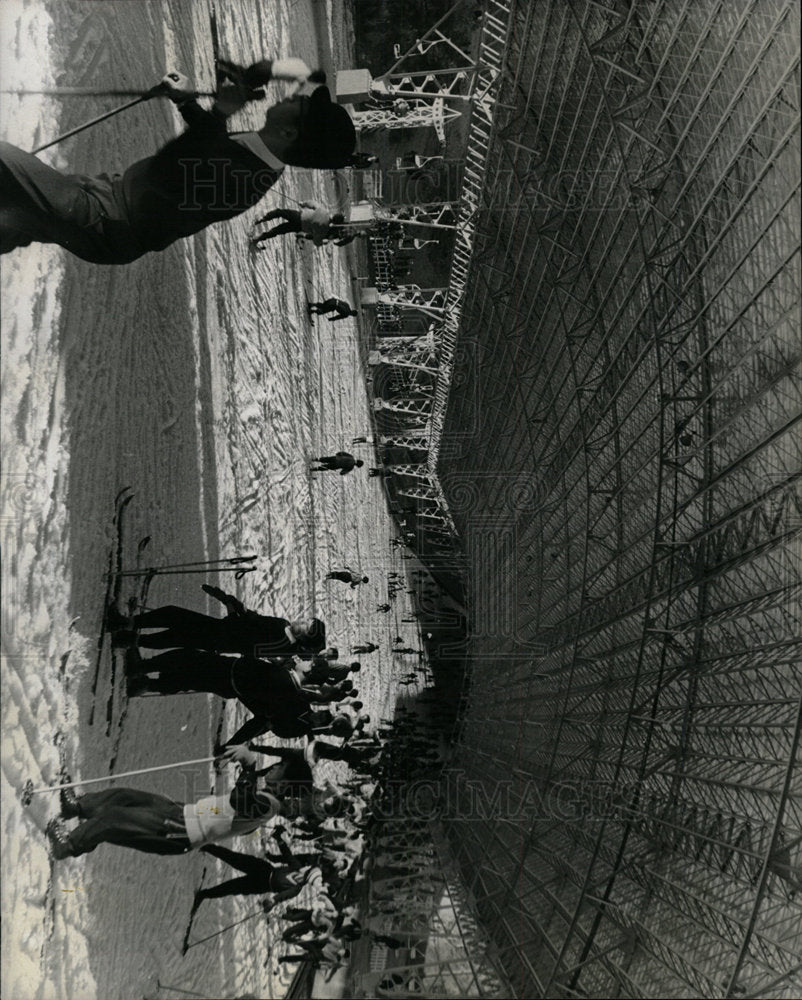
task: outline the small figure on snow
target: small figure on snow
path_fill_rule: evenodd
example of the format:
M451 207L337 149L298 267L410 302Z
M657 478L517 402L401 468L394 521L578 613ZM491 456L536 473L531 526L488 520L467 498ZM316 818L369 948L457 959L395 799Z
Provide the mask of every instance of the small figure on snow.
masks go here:
M335 322L358 316L358 311L354 309L345 301L335 297L330 297L322 301L310 303L307 308L310 316L317 315L325 315L329 313L335 313L336 315L327 317L329 322Z
M335 471L339 470L341 475L345 475L351 472L355 468L361 468L364 464L363 460L354 458L350 453L344 451L340 451L332 456L323 456L313 460L320 464L311 468L311 472Z
M346 566L343 570L336 570L328 572L325 578L327 580L336 580L350 584L350 588L354 589L361 584L369 582L369 578Z

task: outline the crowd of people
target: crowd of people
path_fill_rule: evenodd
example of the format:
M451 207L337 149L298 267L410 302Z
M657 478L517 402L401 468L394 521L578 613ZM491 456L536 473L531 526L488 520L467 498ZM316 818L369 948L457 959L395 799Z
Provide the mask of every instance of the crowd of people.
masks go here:
M220 618L171 604L125 616L116 606L106 609L106 624L116 648L123 650L128 697L171 696L186 692L204 692L241 703L251 715L230 738L215 748L217 766L239 769L231 790L186 802L126 786L76 794L67 775L60 791L60 816L46 827L54 860L81 857L104 843L151 854L179 855L201 850L239 874L197 891L192 908L231 895L262 895L266 912L297 897L308 884L317 887L311 906L283 910L288 926L282 939L296 949L281 956L282 963L310 959L330 974L349 957L349 944L363 933L355 912L346 902L348 882L359 876L371 823L370 790L378 775L388 730L367 731L371 721L353 683L363 667L358 660L341 666L337 648L327 645L325 624L316 617L294 620L258 613L217 587L205 584L202 589L225 608ZM356 135L349 113L331 100L323 75L296 59L263 60L245 67L221 59L217 96L208 111L199 105L193 84L179 72L169 72L149 96L165 95L175 105L187 126L184 132L121 174L90 176L64 173L8 143L0 143L0 254L37 242L57 244L89 263L122 266L253 208L280 178L287 165L320 170L367 165L370 159L355 153ZM253 239L257 249L280 234L293 233L316 244L343 246L362 234L319 203L306 201L296 209L273 209L257 224L278 223ZM270 80L293 81L296 93L268 109L262 129L229 133L225 122L248 102L261 99ZM275 821L271 833L277 849L260 857L232 850L223 843ZM347 302L333 296L309 304L309 314L336 322L358 314ZM347 475L365 464L346 451L318 458L312 471ZM354 773L351 781L319 780L318 765L323 761L341 761ZM370 578L348 566L330 571L325 579L359 587ZM298 748L252 742L265 734L307 741ZM397 573L388 577L388 600L376 609L386 613L403 585ZM378 646L370 641L354 645L354 654L373 654ZM393 650L401 656L418 652L406 646ZM373 467L370 476L389 474ZM263 756L276 761L261 767Z
M107 609L106 622L114 646L123 652L128 697L170 696L186 692L206 692L237 701L252 714L235 733L215 747L216 766L239 768L232 790L184 802L126 786L78 794L69 786L60 790L61 817L51 821L46 829L54 859L77 858L104 844L169 856L203 851L236 871L236 876L197 890L192 915L204 902L235 895L261 895L266 913L294 899L309 885L313 891L311 907L289 907L279 914L288 924L282 939L290 947L280 962L310 961L330 976L349 958L349 945L362 934L360 923L347 901L353 880L360 878L371 821L370 796L383 772L381 761L392 733L392 719L370 732L371 719L354 684L364 670L361 660L339 663L339 650L328 644L325 623L316 617L292 620L260 613L214 585L202 584L201 589L224 607L222 618L171 605L125 615L114 605ZM253 832L271 821L275 850L256 856L224 847L225 840ZM352 777L335 782L320 776L318 765L331 761L345 763ZM348 567L327 576L357 586L367 579ZM387 650L395 655L421 655L397 634ZM254 742L268 732L281 739L306 741L303 747ZM371 656L381 648L375 641L353 643L352 654ZM402 587L398 571L389 571L387 581L395 594ZM276 759L263 767L263 757Z

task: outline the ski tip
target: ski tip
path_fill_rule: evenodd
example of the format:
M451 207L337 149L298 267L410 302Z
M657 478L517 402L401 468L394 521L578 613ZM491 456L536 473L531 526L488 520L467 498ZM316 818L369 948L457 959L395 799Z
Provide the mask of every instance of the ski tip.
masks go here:
M137 550L140 554L147 546L151 540L151 536L148 535L141 538L137 546Z
M120 502L125 495L132 490L132 486L128 485L121 488L117 493L115 497L115 504Z
M122 513L127 507L134 497L135 493L131 492L126 494L118 495L118 499L115 506L115 514L112 522L115 526L119 524Z

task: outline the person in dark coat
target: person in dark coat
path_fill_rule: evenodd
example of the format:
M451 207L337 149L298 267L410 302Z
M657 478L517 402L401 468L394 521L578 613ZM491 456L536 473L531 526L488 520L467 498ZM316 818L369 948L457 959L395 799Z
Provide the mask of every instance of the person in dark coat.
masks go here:
M355 468L361 468L364 464L363 460L354 458L352 454L342 451L338 451L334 456L323 456L316 459L319 464L318 466L312 466L311 472L334 471L340 471L340 475L345 475L351 472Z
M338 685L313 685L305 683L297 672L274 662L247 657L226 656L201 650L174 649L144 661L133 647L127 652L126 665L129 698L150 694L171 695L186 692L203 692L238 700L254 714L228 742L235 745L271 730L277 735L287 738L306 735L318 729L325 729L331 726L334 716L326 709L316 712L312 707L315 703L325 705L344 695L346 688Z
M296 671L300 672L303 678L303 683L315 685L320 684L340 684L344 681L348 681L348 674L353 673L360 673L362 664L358 661L353 661L349 664L337 665L321 657L315 657L310 661L296 665Z
M331 297L322 301L310 303L308 306L309 315L325 315L332 312L337 315L329 318L329 322L334 322L346 319L352 317L358 316L358 311L354 309L345 301L335 297Z
M236 598L213 586L201 585L204 591L225 605L228 613L225 618L217 618L177 606L166 606L136 615L130 622L112 608L107 609L107 621L117 644L129 644L135 640L141 648L162 649L181 647L228 653L237 653L256 658L267 658L291 655L311 657L325 647L325 625L316 618L291 622L282 618L262 615L248 609ZM146 635L134 635L143 629L162 629Z
M346 566L343 570L338 570L327 572L325 580L336 580L342 582L349 583L351 590L362 584L369 582L369 577L360 575L359 573L351 568Z
M89 176L62 173L9 143L0 143L0 254L37 242L58 244L84 260L100 264L126 264L203 230L206 226L233 218L255 205L280 177L285 165L325 169L345 166L353 152L357 135L347 110L332 102L328 89L319 85L311 95L300 93L269 108L261 130L233 135L226 130L226 119L249 101L265 96L259 88L271 79L307 79L311 72L300 60L262 60L245 70L228 63L233 86L222 87L211 110L200 108L189 80L177 72L167 73L158 89L176 105L188 128L154 154L135 163L122 174Z

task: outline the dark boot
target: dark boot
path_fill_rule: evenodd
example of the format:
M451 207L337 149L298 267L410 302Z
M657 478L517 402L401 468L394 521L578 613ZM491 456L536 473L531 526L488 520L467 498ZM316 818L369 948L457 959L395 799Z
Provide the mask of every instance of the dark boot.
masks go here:
M61 815L65 818L74 818L80 816L80 809L79 800L73 788L62 788L60 791L60 797ZM69 775L65 781L70 781Z
M124 669L127 677L130 677L147 672L139 650L135 645L127 647L124 658Z
M128 698L131 698L152 693L148 676L142 673L137 674L127 674L126 681L126 693Z
M129 617L121 613L117 607L113 604L109 604L106 609L105 616L105 625L111 631L118 631L130 627L130 621Z
M122 628L112 633L112 644L116 647L128 647L134 644L136 640L136 633L133 629Z
M45 831L50 841L52 857L56 860L60 860L75 856L67 833L61 824L59 820L55 819L48 823Z

